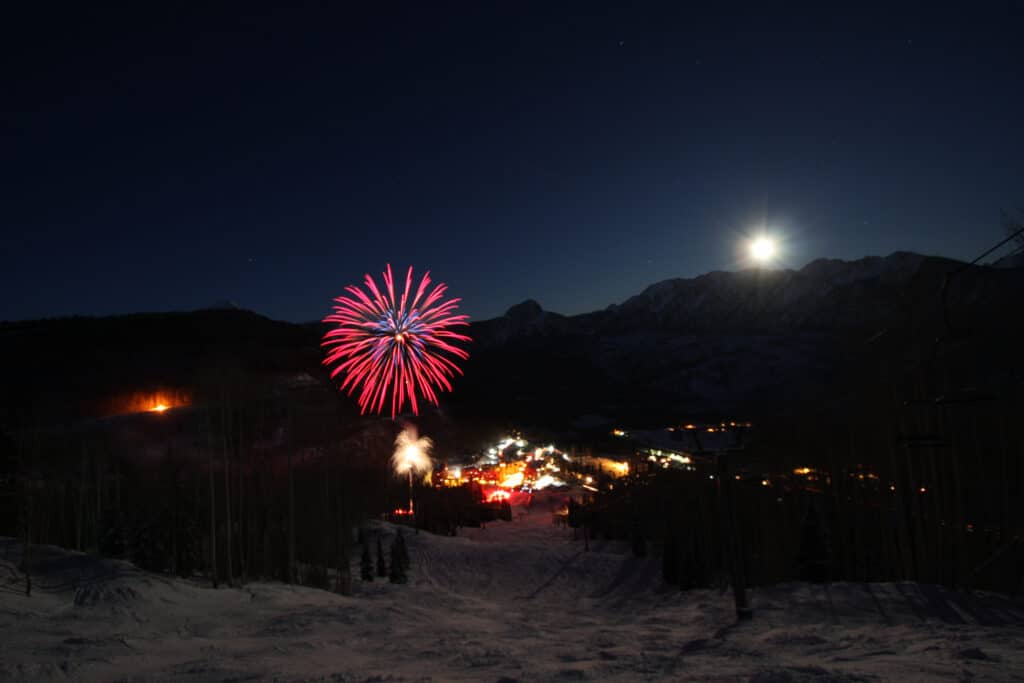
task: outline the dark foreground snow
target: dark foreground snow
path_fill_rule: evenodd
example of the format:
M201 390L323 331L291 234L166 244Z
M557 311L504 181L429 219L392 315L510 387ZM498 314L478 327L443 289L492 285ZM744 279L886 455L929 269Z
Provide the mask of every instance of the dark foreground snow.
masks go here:
M54 548L37 548L36 592L24 598L15 568L17 544L0 538L0 679L109 681L192 680L424 681L733 680L777 681L934 680L1024 680L1024 603L990 595L965 595L914 584L791 584L753 591L754 621L735 626L729 592L706 590L683 593L660 586L658 561L633 559L620 544L596 542L586 554L568 530L551 527L549 510L543 502L512 524L499 522L452 538L408 535L413 566L408 586L356 582L356 596L344 597L318 590L263 583L218 590L140 572L126 563L100 560Z

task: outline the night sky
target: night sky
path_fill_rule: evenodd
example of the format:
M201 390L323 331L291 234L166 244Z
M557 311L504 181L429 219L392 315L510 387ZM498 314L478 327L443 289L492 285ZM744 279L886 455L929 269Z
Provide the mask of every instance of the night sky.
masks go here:
M292 8L141 2L115 10L41 3L0 17L3 64L2 157L3 292L0 319L192 309L227 300L275 318L302 322L322 318L343 286L390 263L430 268L474 317L491 317L530 296L550 310L575 314L622 301L657 280L739 267L738 244L761 226L783 239L782 265L798 267L817 257L852 258L905 250L970 259L1001 237L1000 210L1024 206L1024 3L964 3L946 11L925 3L873 10L860 3L787 12L716 2L717 11L696 11L684 3L648 6L512 2L400 7L397 3L290 3Z

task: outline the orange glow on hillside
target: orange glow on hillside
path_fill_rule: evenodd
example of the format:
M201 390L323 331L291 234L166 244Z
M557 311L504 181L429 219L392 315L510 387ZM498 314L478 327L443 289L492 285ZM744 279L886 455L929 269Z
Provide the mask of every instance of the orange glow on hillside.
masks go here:
M192 402L190 394L180 390L163 389L155 391L141 391L128 393L109 400L105 405L102 411L102 415L113 416L146 413L164 414L175 409L190 406Z

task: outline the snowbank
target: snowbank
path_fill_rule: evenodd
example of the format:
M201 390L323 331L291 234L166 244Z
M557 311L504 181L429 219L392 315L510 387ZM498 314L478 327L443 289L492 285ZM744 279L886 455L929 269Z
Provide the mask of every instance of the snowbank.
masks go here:
M314 589L255 583L239 589L216 589L144 573L129 565L53 548L38 548L34 596L23 596L16 568L17 543L0 540L0 659L0 680L66 679L107 681L184 680L306 680L315 681L422 680L466 681L671 680L835 681L872 680L1024 680L1024 604L1000 596L950 593L938 588L911 584L786 584L753 592L754 620L736 626L728 593L709 589L684 593L662 588L658 561L633 559L623 545L597 541L587 553L568 529L552 527L549 505L542 501L516 521L467 530L452 538L406 533L413 566L408 585L356 582L356 596L344 597ZM376 530L390 537L395 528L381 523Z

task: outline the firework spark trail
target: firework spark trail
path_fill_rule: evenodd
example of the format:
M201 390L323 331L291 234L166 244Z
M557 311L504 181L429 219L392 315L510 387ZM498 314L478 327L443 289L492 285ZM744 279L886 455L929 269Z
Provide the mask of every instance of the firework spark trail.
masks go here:
M469 336L456 332L451 328L468 325L468 316L455 313L460 299L442 300L448 286L440 282L430 289L431 279L428 271L422 278L412 298L413 268L409 267L400 298L396 298L394 277L389 263L383 275L384 287L383 293L369 273L364 277L365 290L353 285L344 288L348 295L335 298L334 312L323 320L336 326L323 337L322 345L326 350L325 365L337 364L330 374L332 378L345 375L340 388L352 395L358 387L361 412L382 412L390 392L392 418L400 411L408 400L414 415L419 411L418 394L434 405L438 404L437 391L451 391L450 378L462 372L451 357L466 360L469 354L454 344L471 341Z

